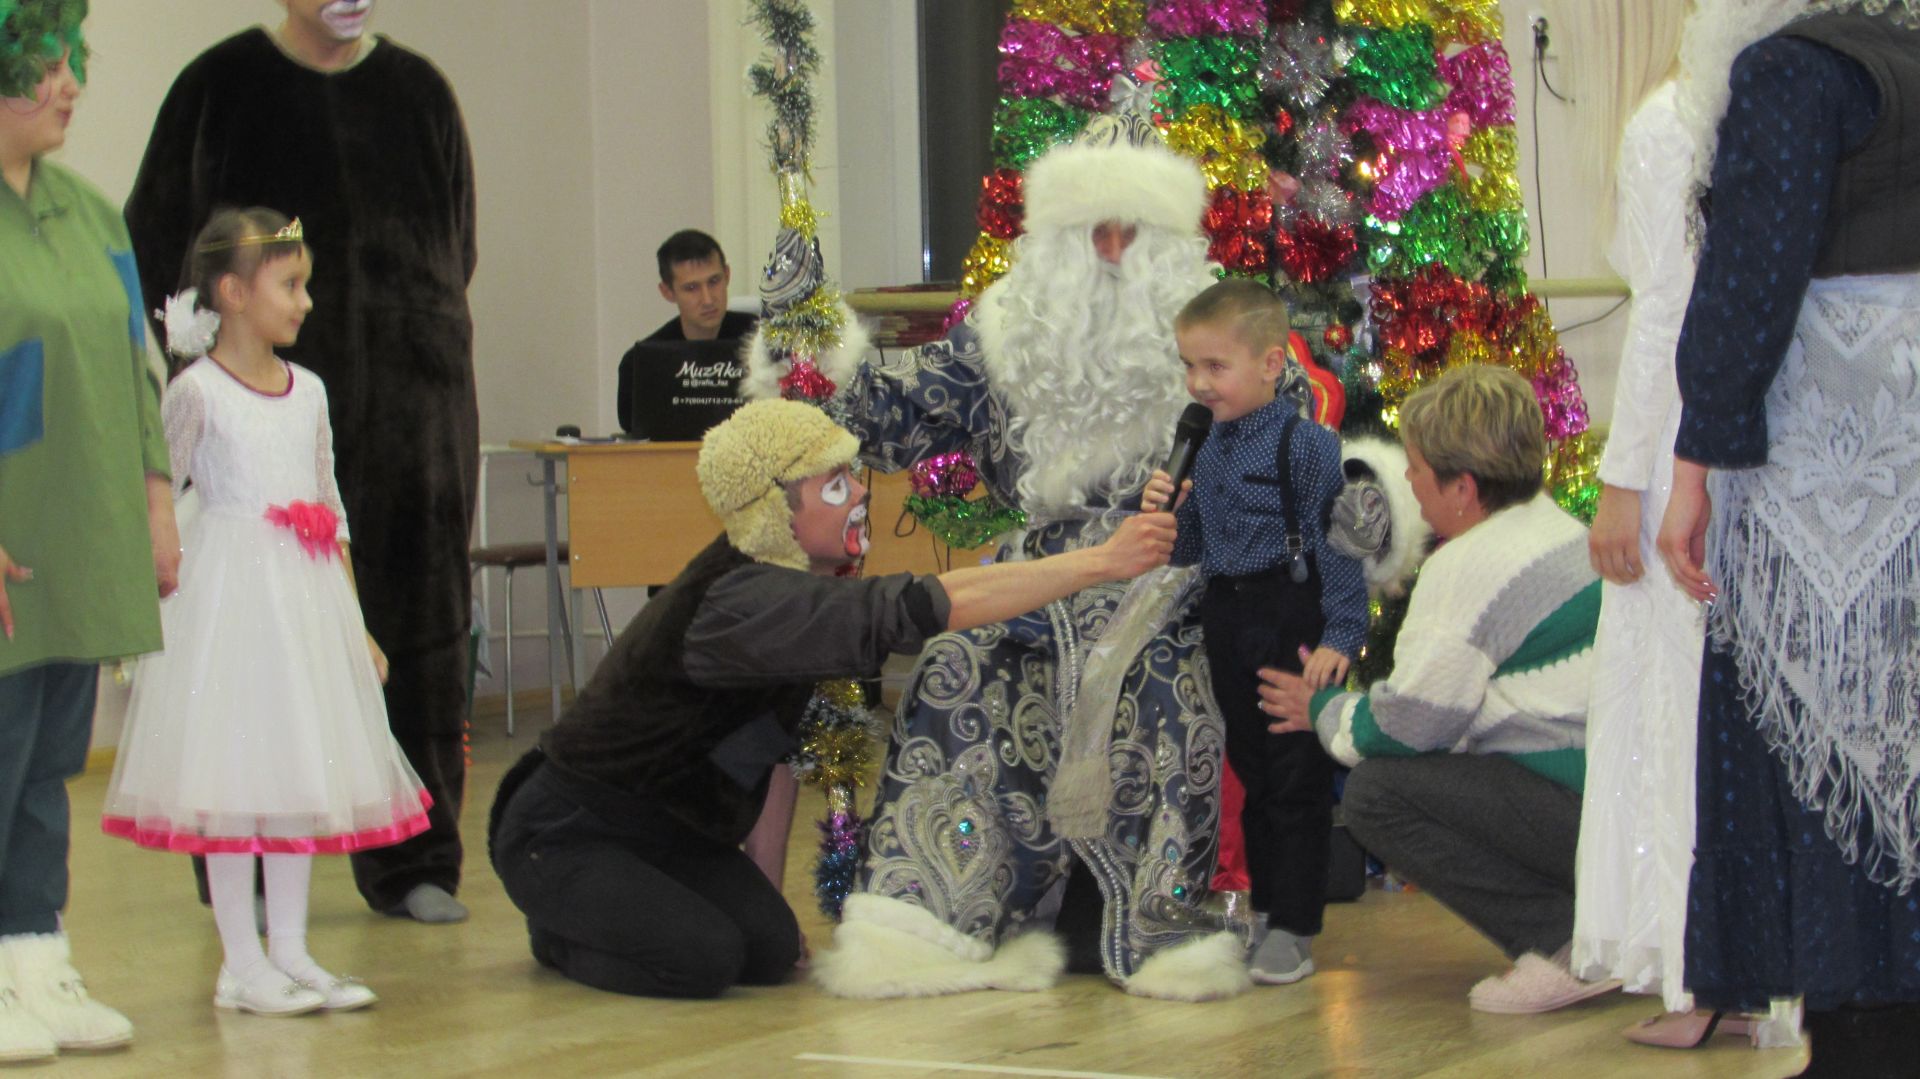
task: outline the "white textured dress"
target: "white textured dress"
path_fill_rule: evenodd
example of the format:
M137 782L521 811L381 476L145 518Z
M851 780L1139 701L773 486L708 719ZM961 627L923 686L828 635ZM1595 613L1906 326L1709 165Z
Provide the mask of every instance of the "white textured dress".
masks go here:
M1649 96L1624 127L1617 165L1619 220L1608 258L1631 286L1632 306L1620 367L1611 430L1599 474L1604 483L1641 492L1641 579L1630 585L1603 584L1587 735L1588 766L1577 861L1573 970L1585 979L1619 978L1629 992L1660 993L1669 1011L1690 1009L1682 962L1694 830L1695 754L1704 610L1676 587L1654 545L1673 485L1672 450L1681 415L1673 358L1692 286L1696 262L1686 243L1694 146L1676 111L1676 87L1669 81Z
M191 478L200 510L183 524L179 591L161 603L165 651L140 662L103 816L103 830L147 847L190 852L344 852L395 843L425 829L428 797L393 740L361 615L338 551L348 532L335 480L325 389L315 374L291 364L285 392L262 395L204 356L173 380L162 403L176 493Z

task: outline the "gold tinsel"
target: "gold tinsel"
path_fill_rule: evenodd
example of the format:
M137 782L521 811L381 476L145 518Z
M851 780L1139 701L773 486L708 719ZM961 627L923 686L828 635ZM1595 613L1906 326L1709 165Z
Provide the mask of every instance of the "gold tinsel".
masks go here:
M1195 159L1206 178L1209 189L1231 186L1247 191L1264 190L1268 177L1268 167L1260 151L1266 135L1261 128L1242 122L1215 105L1201 104L1190 108L1179 120L1167 126L1165 133L1167 145L1175 151Z
M1518 320L1518 324L1506 334L1506 365L1530 380L1556 361L1559 350L1558 338L1550 316L1543 306L1535 306Z
M824 787L830 791L836 786L856 787L864 780L874 762L875 739L872 731L866 723L852 723L817 729L802 737L801 755L815 766L803 776L807 781Z
M1436 39L1442 46L1450 41L1468 45L1499 41L1502 34L1499 0L1434 0Z
M1548 482L1553 486L1580 485L1598 481L1599 462L1604 448L1601 441L1590 433L1584 433L1553 445L1547 465Z
M966 297L976 297L1009 270L1011 265L1010 242L982 232L963 261L963 272L961 280L961 294Z
M857 681L849 679L818 683L816 690L817 695L829 703L839 708L850 711L865 708L866 702L864 691Z
M795 202L783 205L780 211L779 220L783 228L792 229L809 240L816 236L819 216L812 204L803 198Z
M1523 203L1517 171L1518 163L1517 134L1512 126L1479 128L1469 136L1462 148L1462 157L1471 167L1467 188L1469 201L1475 209L1485 212L1519 209Z
M1497 362L1495 349L1492 343L1480 333L1468 330L1461 330L1453 333L1449 339L1444 363L1447 369L1470 364L1492 364Z
M1051 23L1082 33L1112 34L1131 37L1139 33L1144 23L1144 5L1141 0L1013 0L1010 11L1010 17Z
M839 345L843 326L840 292L831 285L823 285L806 298L785 311L764 321L768 341L774 347L800 356L815 357Z
M1428 0L1335 0L1333 11L1336 19L1342 23L1363 25L1385 29L1396 30L1413 24L1436 24L1436 29L1440 29L1444 19L1442 5Z

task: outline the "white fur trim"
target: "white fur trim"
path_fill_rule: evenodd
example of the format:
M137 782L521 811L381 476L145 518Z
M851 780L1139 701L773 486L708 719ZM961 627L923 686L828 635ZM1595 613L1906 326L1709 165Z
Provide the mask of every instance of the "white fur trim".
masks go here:
M1377 438L1351 438L1343 441L1341 458L1357 460L1369 467L1386 493L1390 522L1387 549L1383 554L1363 561L1363 570L1371 591L1378 596L1395 597L1405 593L1408 580L1424 559L1431 529L1421 515L1419 504L1405 475L1408 464L1404 448L1399 443Z
M854 311L843 301L839 305L843 328L840 343L814 360L820 371L841 388L855 375L873 347L870 332ZM747 369L741 383L741 395L749 401L780 398L779 381L788 373L790 363L775 360L766 339L767 319L761 319L743 351Z
M1033 162L1023 177L1024 224L1029 233L1067 227L1088 227L1107 221L1156 226L1182 235L1198 231L1207 202L1206 182L1193 162L1162 147L1122 145L1100 146L1069 144L1054 148Z
M1031 932L1009 939L996 950L951 928L923 909L905 901L870 895L849 896L841 925L835 931L834 946L814 956L809 977L829 995L865 999L932 996L987 989L1032 992L1052 988L1064 967L1064 949L1050 933Z
M1130 995L1162 999L1197 1002L1228 998L1251 988L1252 982L1247 965L1245 944L1235 932L1224 931L1158 951L1150 956L1123 986Z

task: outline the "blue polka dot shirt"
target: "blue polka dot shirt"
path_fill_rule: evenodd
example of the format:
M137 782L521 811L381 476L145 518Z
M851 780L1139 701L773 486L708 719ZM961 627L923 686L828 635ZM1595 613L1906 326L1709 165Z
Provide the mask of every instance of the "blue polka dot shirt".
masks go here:
M1192 493L1178 512L1178 533L1172 561L1177 566L1199 565L1206 576L1242 576L1273 569L1286 561L1285 537L1290 528L1296 528L1319 573L1325 629L1321 644L1354 659L1365 641L1368 618L1366 583L1359 561L1333 550L1325 534L1331 503L1344 484L1339 436L1306 418L1292 423L1289 450L1297 507L1286 507L1276 470L1278 440L1293 403L1278 399L1260 409L1232 421L1216 422L1194 462ZM1297 509L1298 524L1289 522Z

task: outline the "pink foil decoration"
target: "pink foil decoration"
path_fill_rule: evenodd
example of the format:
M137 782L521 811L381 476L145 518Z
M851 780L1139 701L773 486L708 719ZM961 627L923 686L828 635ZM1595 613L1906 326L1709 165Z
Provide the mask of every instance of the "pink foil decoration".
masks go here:
M1444 112L1465 112L1477 127L1509 125L1515 123L1515 109L1510 62L1503 48L1497 42L1472 46L1453 56L1440 58L1438 65L1440 76L1454 88L1443 107Z
M1546 437L1551 440L1564 440L1584 433L1589 427L1588 413L1575 369L1563 352L1557 352L1551 365L1531 381L1542 407Z
M911 467L909 479L911 489L916 494L926 498L954 497L963 499L980 482L977 467L971 456L964 452L948 452L924 459Z
M1354 103L1341 118L1341 124L1348 131L1364 130L1370 133L1380 148L1400 153L1415 152L1432 153L1444 150L1448 144L1448 114L1442 110L1411 111L1395 108L1371 99L1362 99Z
M940 333L943 337L964 320L973 305L974 299L970 297L960 297L950 308L942 324Z
M1451 173L1452 159L1421 152L1404 152L1390 160L1386 174L1378 179L1370 204L1371 213L1383 221L1396 221L1420 198L1448 181Z
M1200 37L1230 35L1257 39L1265 33L1268 22L1267 0L1158 0L1151 5L1146 17L1147 24L1162 37Z
M1070 35L1053 24L1032 20L1010 19L1003 30L998 48L1005 57L998 69L999 84L1008 96L1024 98L1054 98L1083 108L1097 109L1106 103L1114 77L1123 67L1123 39L1115 35L1099 34Z

